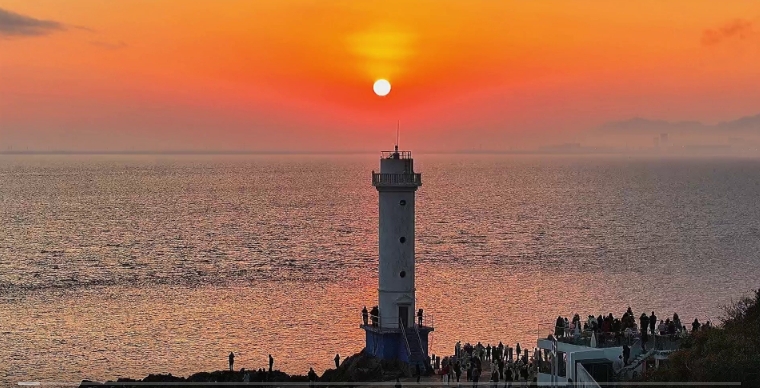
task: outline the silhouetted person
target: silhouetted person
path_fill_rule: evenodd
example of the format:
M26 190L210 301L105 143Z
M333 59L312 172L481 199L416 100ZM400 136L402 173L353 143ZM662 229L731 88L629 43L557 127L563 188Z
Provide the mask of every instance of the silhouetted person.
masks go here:
M234 356L233 352L230 352L229 357L229 367L230 371L233 371L234 357Z
M643 312L639 319L640 321L640 325L641 343L642 351L646 352L646 342L648 341L648 337L649 317L644 313Z
M624 365L628 365L628 362L630 358L630 347L627 345L623 345L623 357Z
M368 325L368 316L369 314L367 309L365 305L362 310L362 315L363 323L365 326Z
M692 333L694 333L698 331L701 325L699 321L695 318L694 322L692 324Z
M269 356L269 372L271 373L273 369L273 366L274 360L270 353Z
M421 326L422 326L423 318L423 309L419 309L417 313L418 321L418 325Z
M519 343L517 343L516 348L516 356L517 358L521 357L521 348Z
M340 358L339 354L336 354L335 358L334 358L336 369L339 368L340 362Z
M309 385L310 387L314 387L314 382L316 381L317 377L317 376L313 368L310 368L308 373Z
M656 331L657 319L657 318L653 310L652 313L649 318L649 326L651 334L654 335L656 334L655 329Z
M377 327L378 325L379 311L378 306L374 306L370 311L372 326Z
M457 383L458 381L459 383L462 371L461 366L459 361L457 361L454 365L454 371Z
M505 386L506 388L510 388L514 379L512 374L512 370L508 368L507 367L504 374L505 374L504 378L505 382Z

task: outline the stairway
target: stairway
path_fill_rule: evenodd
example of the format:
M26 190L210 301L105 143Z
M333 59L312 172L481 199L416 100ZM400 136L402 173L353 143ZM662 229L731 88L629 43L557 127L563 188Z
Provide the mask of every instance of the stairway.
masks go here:
M409 345L410 354L409 358L409 362L412 366L419 365L423 371L432 372L432 368L427 356L423 351L422 345L420 341L420 337L415 326L415 328L407 328L404 333L404 334Z
M642 352L635 356L635 358L626 366L617 373L618 380L622 379L627 380L631 379L634 371L648 358L657 352L653 347L645 353Z

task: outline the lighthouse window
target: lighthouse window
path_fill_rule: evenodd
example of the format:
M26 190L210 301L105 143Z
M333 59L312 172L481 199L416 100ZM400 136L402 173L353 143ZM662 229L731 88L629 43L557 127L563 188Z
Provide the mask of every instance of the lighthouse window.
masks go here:
M400 237L399 241L402 243L405 243L406 239L405 237Z
M401 200L400 203L401 206L405 206L406 205L406 201L405 200Z
M403 278L406 276L406 272L405 271L401 271L400 273L400 277Z

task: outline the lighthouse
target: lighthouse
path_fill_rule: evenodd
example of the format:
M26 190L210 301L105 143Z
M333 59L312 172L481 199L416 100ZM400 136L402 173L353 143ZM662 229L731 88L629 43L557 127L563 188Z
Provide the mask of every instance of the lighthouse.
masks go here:
M364 319L361 328L366 331L366 343L365 352L383 359L397 359L413 364L428 366L428 342L429 334L433 329L430 314L423 314L415 299L415 195L418 188L422 185L421 174L414 171L413 159L410 151L399 151L397 144L393 151L381 151L380 172L372 172L372 185L377 189L379 198L379 213L378 246L379 250L378 281L378 301L376 306L364 313Z

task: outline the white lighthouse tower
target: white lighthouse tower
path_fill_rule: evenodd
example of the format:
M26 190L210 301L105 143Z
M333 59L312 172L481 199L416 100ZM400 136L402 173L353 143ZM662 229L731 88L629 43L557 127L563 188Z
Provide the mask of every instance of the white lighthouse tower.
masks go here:
M362 328L366 330L366 352L381 358L390 359L398 359L411 363L427 365L428 347L428 337L433 328L430 319L418 314L419 308L415 302L415 192L422 185L421 174L414 171L411 151L399 151L396 144L394 151L385 151L381 153L380 172L372 172L372 184L379 192L379 261L378 304L369 311Z

